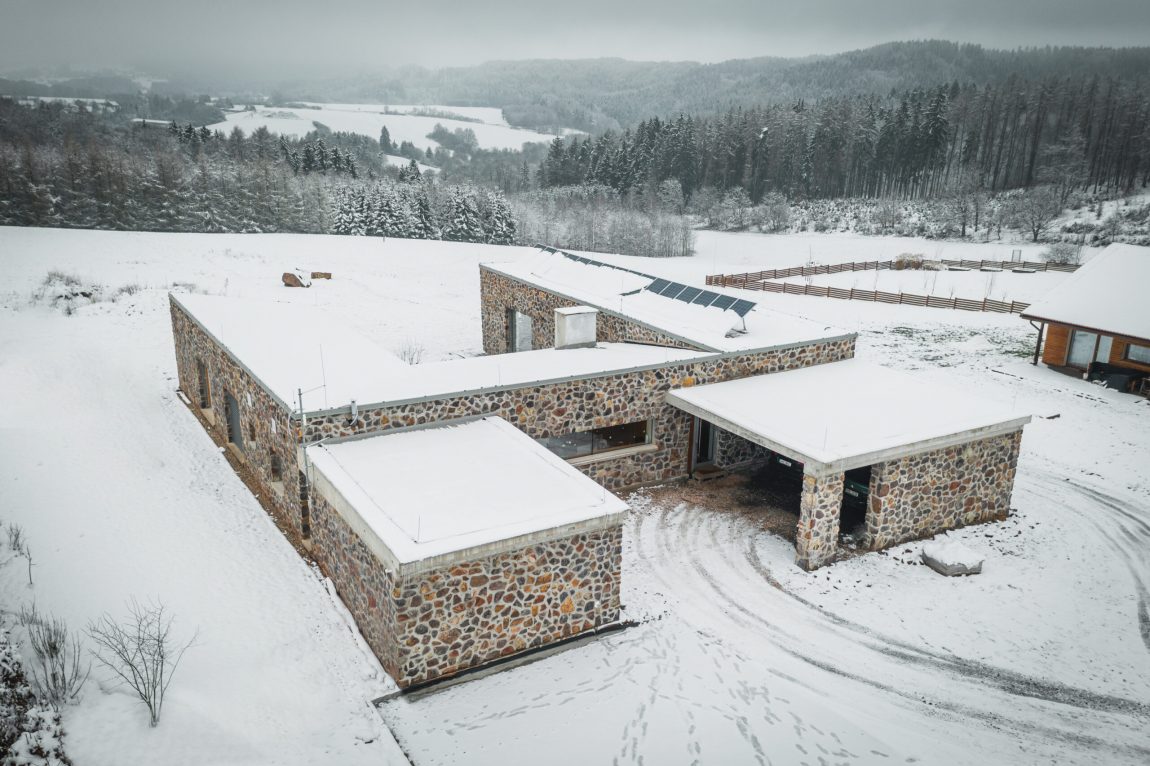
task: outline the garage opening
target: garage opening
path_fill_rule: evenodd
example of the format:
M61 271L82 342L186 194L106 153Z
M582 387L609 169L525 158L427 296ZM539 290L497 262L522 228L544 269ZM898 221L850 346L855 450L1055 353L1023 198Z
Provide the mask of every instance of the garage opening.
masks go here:
M746 477L746 481L740 494L740 504L750 509L766 529L787 540L794 542L796 535L796 527L800 513L803 481L803 463L768 450L764 458Z

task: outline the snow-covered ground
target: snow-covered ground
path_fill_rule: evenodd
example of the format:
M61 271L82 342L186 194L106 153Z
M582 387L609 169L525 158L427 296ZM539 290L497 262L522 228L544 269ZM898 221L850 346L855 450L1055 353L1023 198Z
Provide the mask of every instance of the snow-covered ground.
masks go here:
M478 107L435 105L412 105L302 102L307 105L332 110L372 113L390 112L406 114L438 114L467 118L463 121L476 121L492 125L508 125L501 109L496 107Z
M448 243L289 235L187 235L0 228L0 387L11 407L0 424L0 520L24 525L35 560L35 587L23 585L18 565L1 568L5 609L30 600L80 626L103 611L119 613L127 597L160 597L177 617L177 633L200 636L178 672L159 728L149 730L145 710L97 671L78 705L65 710L68 750L77 763L404 763L391 732L416 763L558 763L1147 763L1150 759L1150 404L1027 363L1035 333L1018 317L781 295L753 295L777 309L860 332L858 356L1031 410L1010 520L951 533L986 559L983 575L944 579L918 563L919 543L856 558L809 575L793 567L791 545L764 532L752 516L707 507L706 487L685 490L674 504L637 494L626 530L623 593L627 615L641 624L527 665L372 710L368 701L393 689L316 574L299 560L177 397L165 291L169 288L320 303L387 347L418 339L430 360L480 351L477 262L523 258L532 250ZM701 234L699 258L643 261L608 255L642 270L694 281L709 273L922 253L931 257L1008 259L1010 247L814 235L785 236ZM29 298L50 268L108 285L138 284L142 289L65 314ZM280 272L295 267L334 272L308 291L280 287Z
M846 289L873 290L950 298L955 297L964 299L1032 302L1062 282L1070 274L1063 272L1014 273L1010 271L992 272L973 271L887 270L868 270L782 279L777 281L802 285L808 284Z
M419 107L396 107L385 105L317 104L316 108L255 106L255 111L238 111L227 114L224 122L208 125L209 129L228 132L238 125L247 134L262 126L277 134L301 137L315 129L313 122L322 123L333 131L355 133L378 139L382 127L386 126L393 141L397 144L408 141L420 149L435 148L439 143L427 137L438 123L448 130L463 128L473 130L480 147L486 149L520 149L525 142L550 142L555 136L530 130L508 126L498 109L443 108L469 117L492 121L476 122L409 113Z

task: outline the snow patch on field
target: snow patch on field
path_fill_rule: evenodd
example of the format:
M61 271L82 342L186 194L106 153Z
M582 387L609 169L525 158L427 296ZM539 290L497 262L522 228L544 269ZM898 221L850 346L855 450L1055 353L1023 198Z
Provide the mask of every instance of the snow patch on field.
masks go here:
M370 105L322 104L316 108L255 106L253 110L228 113L223 122L208 125L208 129L229 132L238 125L247 134L262 126L274 133L301 138L314 129L316 121L336 132L354 133L378 139L382 128L387 127L392 141L397 144L407 141L422 150L437 148L439 143L427 137L438 123L448 130L468 129L473 131L480 147L486 149L520 149L524 143L550 142L555 136L526 129L509 127L501 117L497 123L477 122L408 113L385 113L383 109L398 110L392 107L379 106L377 111L370 111Z

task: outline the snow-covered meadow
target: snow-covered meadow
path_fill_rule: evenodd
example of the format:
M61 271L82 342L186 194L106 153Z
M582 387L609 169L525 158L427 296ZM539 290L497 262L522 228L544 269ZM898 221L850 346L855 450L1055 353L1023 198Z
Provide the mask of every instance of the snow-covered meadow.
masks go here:
M176 616L177 634L200 634L176 676L160 727L149 730L145 710L97 670L78 704L64 711L68 751L77 763L405 763L437 763L566 763L1146 763L1150 758L1150 428L1150 404L1028 364L1035 332L1019 317L761 293L750 297L780 310L860 332L858 356L1028 409L1037 416L1026 432L1011 519L951 534L987 559L982 576L946 580L917 563L920 543L853 559L809 575L793 567L791 545L756 526L754 517L707 507L706 490L686 488L673 503L639 492L626 531L623 595L627 616L641 624L523 666L372 708L370 701L394 689L321 579L298 558L176 395L166 292L172 289L318 303L389 348L419 342L428 361L480 352L478 262L526 257L530 248L321 236L160 234L0 228L0 387L11 407L0 428L0 521L23 525L35 557L33 588L11 564L0 569L6 610L31 600L79 628L104 611L120 613L128 597L160 598ZM695 258L653 261L603 256L660 275L699 282L705 274L923 253L929 258L1008 259L1010 247L826 235L703 234ZM105 286L101 300L66 313L32 297L53 268ZM285 290L278 275L294 267L333 272L308 290Z
M428 137L438 123L448 130L467 129L474 131L479 147L486 149L520 149L524 143L550 142L555 136L509 126L497 108L427 107L357 104L316 104L301 107L276 107L254 106L254 111L239 111L228 113L224 122L208 125L209 129L227 132L238 126L248 134L262 126L274 133L301 138L315 129L314 122L322 123L333 131L355 133L378 139L382 127L387 127L392 140L397 144L407 141L422 150L438 147L438 143ZM463 120L427 115L426 110L460 115L471 119Z

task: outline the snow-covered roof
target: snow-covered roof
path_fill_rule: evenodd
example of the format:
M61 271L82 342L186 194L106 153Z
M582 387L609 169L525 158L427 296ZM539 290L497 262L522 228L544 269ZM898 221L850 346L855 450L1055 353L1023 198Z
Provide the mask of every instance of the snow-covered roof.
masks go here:
M743 317L732 310L686 303L645 289L658 278L654 275L636 272L606 264L589 263L571 258L563 253L541 250L537 255L509 264L484 264L484 268L539 287L548 291L628 319L678 338L706 350L729 352L768 348L848 335L847 331L803 318L772 311L759 304ZM702 290L712 290L704 285L696 285Z
M958 389L924 383L909 374L851 359L784 372L668 391L667 402L765 447L803 462L816 471L843 470L1017 430L1030 421L1030 416L1017 408Z
M1107 247L1044 297L1030 306L1021 316L1026 318L1071 325L1110 334L1150 340L1150 297L1146 294L1150 281L1150 248L1123 244L1114 244Z
M634 343L600 343L591 348L547 349L409 365L317 307L296 303L281 303L198 295L180 295L174 299L273 394L295 411L298 389L304 390L304 412L313 413L348 408L353 398L360 407L407 402L604 375L711 357L713 353Z
M455 424L405 430L332 443L318 443L306 448L316 487L372 550L386 561L404 565L468 551L470 556L490 555L545 540L620 523L627 504L501 418L492 416Z
M312 410L318 402L335 407L347 405L352 400L365 401L372 387L411 368L390 351L376 344L321 308L304 304L240 299L208 295L184 294L170 296L244 367L291 410L297 410L297 390L305 391L304 403Z

